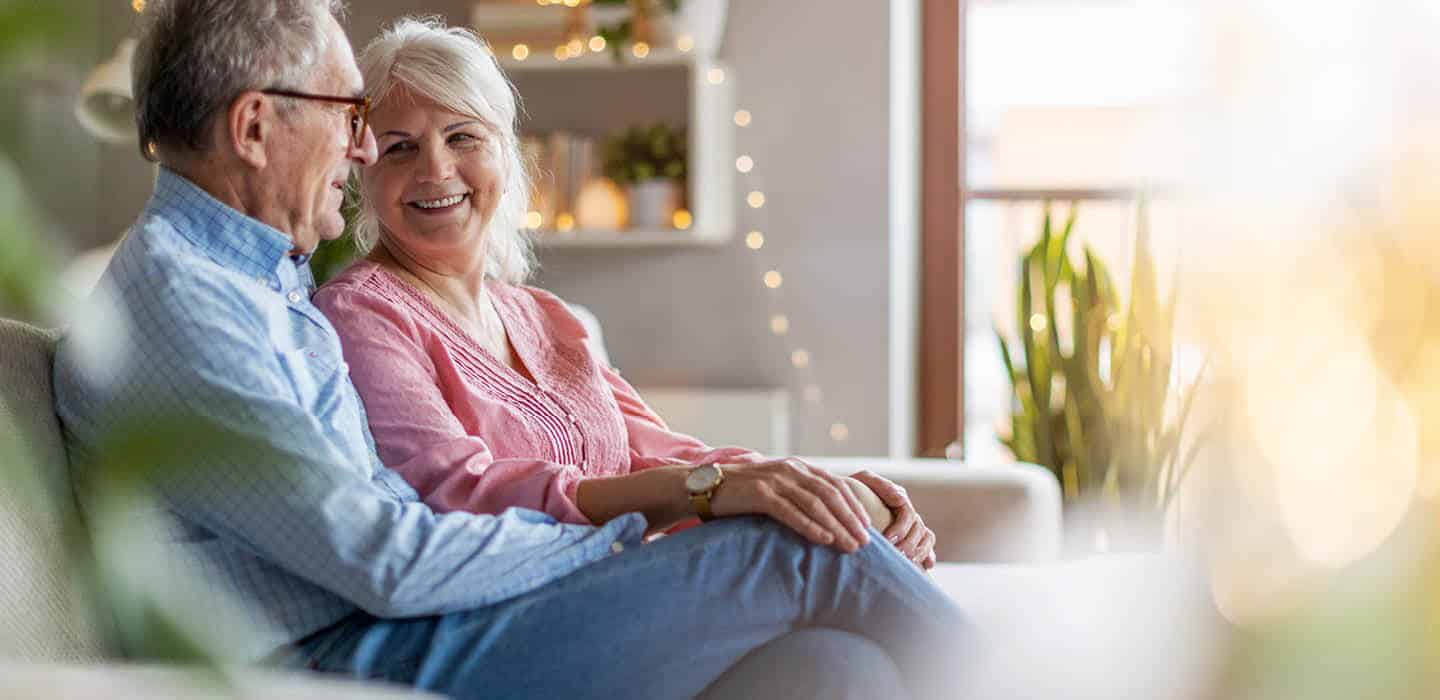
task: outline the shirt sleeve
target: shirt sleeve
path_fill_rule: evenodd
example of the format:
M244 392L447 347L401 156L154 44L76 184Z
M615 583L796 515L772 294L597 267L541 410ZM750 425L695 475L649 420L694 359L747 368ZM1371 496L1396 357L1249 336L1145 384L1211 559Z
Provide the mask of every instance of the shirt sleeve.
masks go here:
M155 460L150 475L163 502L187 524L244 546L266 561L348 599L381 618L433 615L489 605L531 591L608 555L614 541L638 542L645 528L643 516L629 514L600 528L561 524L534 510L510 509L498 515L439 512L386 486L388 475L359 436L337 427L302 405L283 368L262 319L219 282L187 279L185 286L158 284L133 318L132 356L137 369L105 387L124 400L110 399L103 423L107 429L128 424L173 442L164 459ZM159 431L168 419L184 431Z
M404 309L380 297L352 288L320 291L315 300L339 333L352 380L363 400L381 460L405 478L431 507L440 512L500 513L511 506L543 511L563 523L592 524L577 505L575 492L584 473L578 466L533 459L496 459L483 436L469 433L452 411L440 384L441 376L419 337L414 318Z
M762 462L769 458L755 451L740 447L710 447L694 437L670 430L664 422L643 400L631 385L612 368L602 365L600 372L610 387L623 415L630 447L631 469L635 471L673 464L698 464L716 462L731 464Z

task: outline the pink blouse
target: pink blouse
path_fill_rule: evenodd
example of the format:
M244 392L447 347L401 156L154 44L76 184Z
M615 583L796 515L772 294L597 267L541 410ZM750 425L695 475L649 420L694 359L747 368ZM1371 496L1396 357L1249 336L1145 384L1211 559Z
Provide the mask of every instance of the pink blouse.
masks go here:
M488 353L423 294L376 263L361 260L321 288L313 299L338 332L353 381L362 399L381 461L401 474L434 510L497 513L514 506L543 511L563 522L590 524L574 499L579 482L586 477L619 475L667 464L760 461L763 456L742 448L710 448L694 438L671 431L614 369L597 363L586 345L587 332L559 298L542 290L490 281L486 285L514 349L529 377Z

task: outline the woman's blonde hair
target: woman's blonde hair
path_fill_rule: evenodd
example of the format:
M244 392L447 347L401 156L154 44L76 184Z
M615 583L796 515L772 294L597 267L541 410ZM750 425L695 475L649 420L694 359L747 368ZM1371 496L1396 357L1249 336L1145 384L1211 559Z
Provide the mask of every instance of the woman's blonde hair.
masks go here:
M506 174L505 187L484 236L486 275L515 285L524 282L532 272L534 261L530 240L524 228L530 189L529 177L523 165L517 129L517 102L514 90L487 46L476 34L462 27L446 27L442 19L403 17L367 45L358 60L373 111L381 106L401 87L414 96L425 97L446 109L479 119L489 125L498 136ZM374 208L362 194L355 233L356 244L366 253L378 242L382 227Z

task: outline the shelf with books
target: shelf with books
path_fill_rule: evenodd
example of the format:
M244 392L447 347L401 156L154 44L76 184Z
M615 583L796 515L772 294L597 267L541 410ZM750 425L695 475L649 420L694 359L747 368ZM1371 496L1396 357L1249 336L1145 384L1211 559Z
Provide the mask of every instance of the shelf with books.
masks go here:
M541 230L557 228L557 222L570 220L563 228L609 231L601 235L559 234L551 238L559 245L576 247L709 246L732 238L735 214L734 101L732 85L718 61L654 66L645 71L599 70L591 72L519 72L511 77L525 105L521 128L536 187L532 225ZM687 225L670 230L639 217L633 203L617 207L630 210L629 225L639 230L620 230L619 220L587 217L582 200L593 181L601 178L606 142L638 125L653 129L663 124L662 132L683 134L683 165L677 205L686 212Z

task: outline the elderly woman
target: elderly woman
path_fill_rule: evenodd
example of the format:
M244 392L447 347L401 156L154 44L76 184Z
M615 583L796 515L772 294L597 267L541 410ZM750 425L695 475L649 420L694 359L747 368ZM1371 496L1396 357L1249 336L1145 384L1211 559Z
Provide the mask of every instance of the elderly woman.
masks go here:
M868 542L867 525L878 518L885 537L917 565L932 567L934 539L900 488L876 475L861 472L848 481L796 459L770 459L741 448L712 448L668 429L621 376L590 354L583 326L557 297L524 284L533 264L522 228L529 188L515 132L516 102L511 87L482 43L466 30L404 19L367 47L359 62L372 103L369 119L377 141L378 161L360 174L363 212L357 238L369 254L316 293L315 302L330 318L339 335L383 462L402 474L434 509L494 513L516 506L542 511L566 523L601 524L629 511L643 513L653 531L690 519L756 514L776 519L813 542L853 553Z

